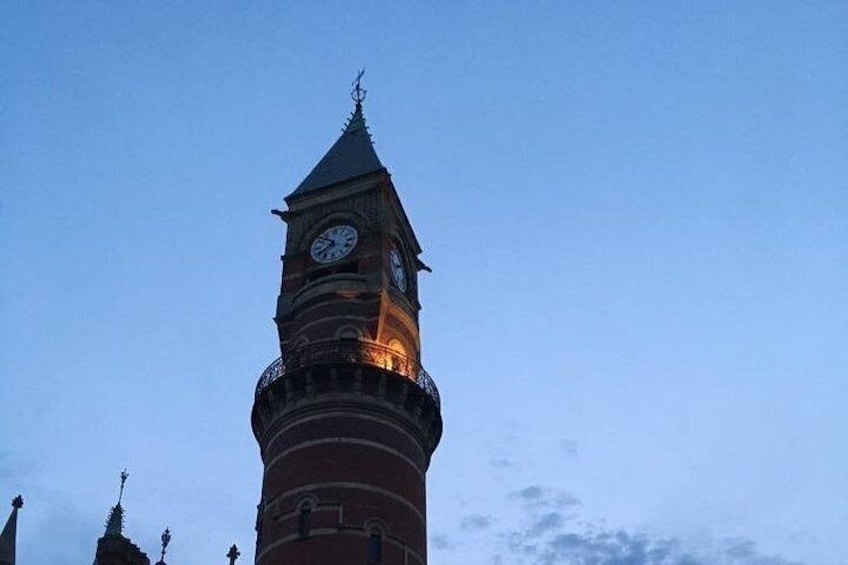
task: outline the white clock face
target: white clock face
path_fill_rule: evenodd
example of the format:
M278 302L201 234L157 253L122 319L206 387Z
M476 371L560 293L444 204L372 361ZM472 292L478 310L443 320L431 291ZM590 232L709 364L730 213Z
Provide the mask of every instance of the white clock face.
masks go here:
M329 263L340 259L348 255L356 245L358 238L357 230L353 226L341 224L329 228L317 236L311 245L310 250L311 257L317 262L322 263Z
M406 274L401 256L399 250L393 245L390 251L390 267L392 278L395 284L401 291L405 292L407 288Z

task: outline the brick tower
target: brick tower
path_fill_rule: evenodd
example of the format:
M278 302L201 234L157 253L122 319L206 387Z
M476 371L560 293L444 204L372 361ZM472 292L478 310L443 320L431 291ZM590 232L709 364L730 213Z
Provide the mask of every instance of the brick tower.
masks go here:
M273 211L288 224L282 278L275 319L282 356L265 370L257 385L251 422L264 464L262 494L257 516L257 565L422 565L427 563L425 475L442 431L438 390L420 363L417 272L428 269L418 258L421 249L389 175L375 153L362 111L364 92L357 81L352 92L356 106L340 138L287 199L288 211Z

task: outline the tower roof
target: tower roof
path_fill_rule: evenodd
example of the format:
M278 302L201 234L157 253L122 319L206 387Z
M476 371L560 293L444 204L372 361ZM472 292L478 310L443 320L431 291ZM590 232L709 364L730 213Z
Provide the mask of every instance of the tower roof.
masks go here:
M289 197L299 196L336 183L380 170L384 168L375 151L364 118L361 101L357 101L355 109L347 123L343 133L319 162Z
M19 495L13 499L12 504L13 509L0 535L0 565L15 565L16 557L16 535L17 515L18 511L23 505L23 498Z

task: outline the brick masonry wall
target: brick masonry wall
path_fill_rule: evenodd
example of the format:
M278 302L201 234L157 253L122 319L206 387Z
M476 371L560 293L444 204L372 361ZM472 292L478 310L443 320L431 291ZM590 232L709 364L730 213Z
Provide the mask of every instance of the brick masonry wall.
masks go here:
M258 397L252 417L265 468L258 522L257 564L266 565L368 565L368 539L375 528L382 534L382 564L426 564L426 470L441 433L441 420L434 402L413 383L396 374L373 367L341 365L311 368L298 375L287 375ZM301 509L305 503L310 506L308 535L303 533Z

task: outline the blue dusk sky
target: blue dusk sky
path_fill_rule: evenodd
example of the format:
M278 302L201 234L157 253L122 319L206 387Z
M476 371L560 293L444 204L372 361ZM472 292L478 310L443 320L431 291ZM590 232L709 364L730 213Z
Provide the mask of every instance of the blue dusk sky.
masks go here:
M256 378L279 353L273 321L286 227L272 214L334 142L353 108L348 89L358 68L367 67L365 113L378 155L391 173L433 272L421 276L423 363L442 391L445 432L428 474L429 555L431 565L661 565L846 565L848 554L848 2L713 1L482 2L3 2L0 6L0 251L2 255L0 334L0 498L26 497L19 521L19 565L89 564L126 465L126 533L156 560L161 530L172 528L168 564L226 563L225 551L236 542L250 564L262 468L249 420Z

